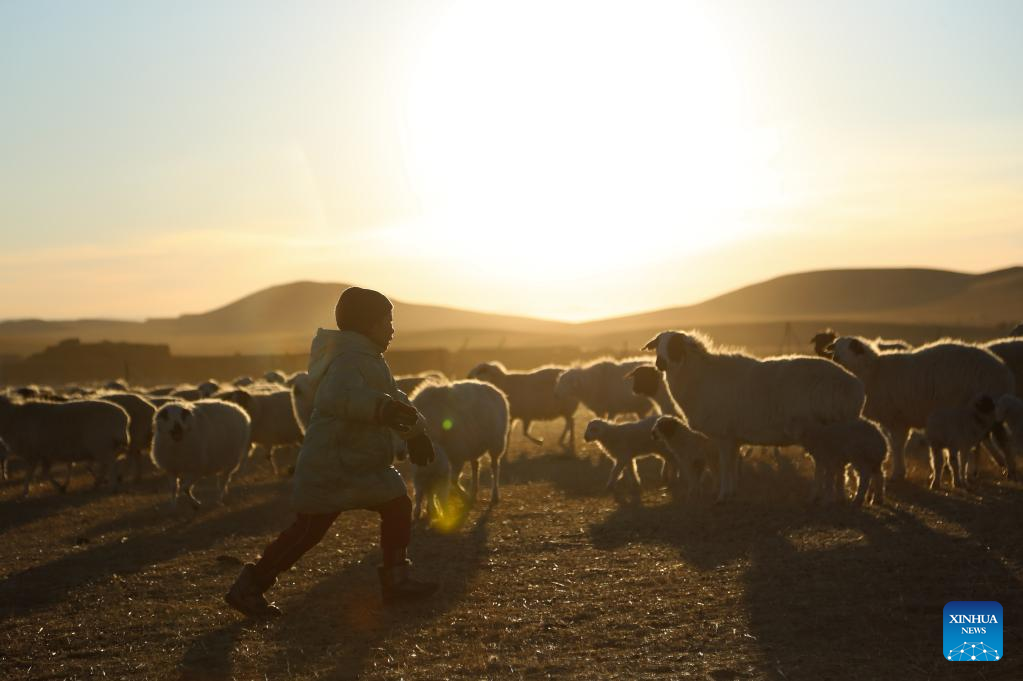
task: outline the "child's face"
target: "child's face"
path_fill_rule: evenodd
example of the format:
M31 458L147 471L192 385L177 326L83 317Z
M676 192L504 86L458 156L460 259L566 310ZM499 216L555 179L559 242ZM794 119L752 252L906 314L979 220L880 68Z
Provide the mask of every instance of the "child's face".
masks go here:
M386 350L394 336L393 317L393 312L389 311L387 314L379 319L370 330L367 336L380 348L381 352Z

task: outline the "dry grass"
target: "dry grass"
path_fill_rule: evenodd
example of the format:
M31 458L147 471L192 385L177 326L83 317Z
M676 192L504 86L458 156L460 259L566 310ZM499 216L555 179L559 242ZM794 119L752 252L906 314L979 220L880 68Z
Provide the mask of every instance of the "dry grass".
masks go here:
M18 484L5 486L0 497L0 679L338 679L551 678L844 679L1023 679L1020 579L1023 575L1020 486L989 479L974 493L929 493L917 483L892 490L888 506L878 509L808 507L810 467L801 457L756 457L744 464L740 502L724 507L678 502L663 490L646 489L641 505L622 506L599 492L610 465L586 448L576 460L546 453L515 437L501 503L490 508L486 491L460 531L450 534L417 531L411 550L422 572L442 581L442 593L426 604L386 609L379 603L374 566L378 559L376 517L368 513L343 514L322 544L282 578L272 595L287 614L271 624L245 621L220 600L242 560L249 559L288 522L286 483L270 479L266 470L252 471L239 482L229 504L186 519L169 515L163 482L154 478L118 496L91 492L87 476L78 476L64 497L40 484L25 502L15 502ZM942 608L948 600L998 600L1006 611L1006 659L993 665L952 665L940 657Z

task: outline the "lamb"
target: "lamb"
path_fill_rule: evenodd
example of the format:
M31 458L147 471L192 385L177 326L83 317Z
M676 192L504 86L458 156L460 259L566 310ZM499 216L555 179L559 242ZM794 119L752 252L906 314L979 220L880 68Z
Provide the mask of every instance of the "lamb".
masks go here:
M636 463L637 459L647 456L654 456L662 460L662 482L669 484L677 468L675 455L664 443L653 438L653 428L660 415L654 415L635 421L615 423L600 418L589 421L582 438L587 442L596 442L613 464L605 489L609 492L613 492L618 481L629 467L626 483L630 496L639 496L640 481Z
M738 352L716 348L709 339L695 332L664 331L647 343L644 349L657 351L656 367L664 373L672 396L688 419L690 426L715 441L719 452L719 502L735 495L741 444L780 446L800 444L805 429L810 426L853 421L861 415L865 397L863 383L849 371L823 358L792 356L760 359Z
M61 493L65 492L70 481L72 462L89 461L98 464L98 469L93 471L97 487L104 483L107 473L116 473L116 460L119 455L129 450L129 415L123 408L110 402L88 400L54 403L41 401L13 402L5 396L0 396L0 436L6 443L11 453L24 461L28 468L22 497L27 496L37 467L41 464L48 475L51 463L59 461L67 463L67 474L63 485L50 476L50 481Z
M601 418L613 420L618 414L634 414L641 419L656 408L650 397L633 392L630 384L626 379L630 372L646 363L646 360L627 360L617 361L604 358L592 361L584 365L571 367L560 375L555 386L555 396L566 401L577 400Z
M266 449L268 459L275 475L280 476L281 472L277 460L277 454L281 448L298 447L302 444L304 431L297 419L292 400L292 390L280 389L269 392L259 392L242 389L218 393L217 398L237 404L247 412L251 421L251 442L254 447L262 447Z
M646 396L654 400L663 415L672 415L681 416L682 412L672 398L664 377L653 364L645 363L636 367L626 374L626 378L632 378L632 392Z
M688 479L688 497L694 499L703 476L709 472L717 469L717 450L713 442L706 436L691 429L683 419L672 415L663 415L656 418L651 434L652 438L664 444L675 457L680 473Z
M415 496L415 504L412 517L414 521L439 518L445 514L449 508L448 503L452 475L451 466L444 448L438 444L434 444L435 460L427 465L414 465L413 484ZM398 448L397 459L404 460L407 456L407 448Z
M831 329L829 328L816 334L810 341L814 346L815 352L818 356L830 359L832 358L831 354L828 348L839 336ZM874 342L880 351L891 351L912 350L912 344L900 339L887 339L877 338Z
M967 405L937 408L931 413L926 422L925 436L930 444L931 466L930 489L938 489L941 485L945 466L950 469L954 489L965 487L964 472L964 459L968 452L978 445L987 436L996 420L996 404L990 395L979 395Z
M556 383L565 369L557 366L543 366L527 372L509 371L499 361L478 364L468 374L469 379L485 381L494 385L507 396L512 421L521 419L524 437L537 444L543 444L543 439L532 436L529 431L532 421L564 419L565 426L557 441L569 451L575 451L575 431L574 416L579 401L571 397L558 397L555 393ZM568 439L567 446L565 442L566 435Z
M140 396L132 393L109 393L100 395L98 399L120 405L128 413L130 421L129 428L130 443L128 451L128 460L134 467L133 482L137 483L141 478L144 453L150 449L153 435L152 426L156 408L152 403Z
M479 458L486 454L490 457L492 481L491 503L499 501L499 483L501 460L507 449L510 427L508 398L498 389L489 383L473 380L463 380L444 384L423 384L411 397L412 404L424 417L428 434L432 442L442 447L450 464L451 481L459 491L458 480L465 463L470 463L472 474L471 500L475 500L478 489Z
M867 398L864 416L877 421L889 432L891 442L892 464L889 476L897 480L905 479L904 449L909 428L925 428L929 416L937 409L962 406L970 402L977 394L1000 395L1014 392L1014 379L1009 369L1001 359L988 349L947 339L934 342L909 351L880 352L872 342L858 337L840 337L831 346L835 362L856 374L865 383Z
M240 406L220 400L203 400L192 403L169 403L159 408L154 418L154 439L151 455L154 464L175 479L171 504L180 506L182 490L193 510L198 510L200 503L193 494L193 487L200 478L216 474L218 483L218 501L222 502L227 492L231 478L241 465L250 447L250 418Z
M888 439L878 424L865 418L858 418L852 421L822 425L813 425L805 428L801 442L815 463L815 488L813 498L831 502L837 490L844 498L844 487L841 474L848 464L858 477L857 490L853 502L857 507L865 503L881 504L884 500L884 481L881 468L889 449Z

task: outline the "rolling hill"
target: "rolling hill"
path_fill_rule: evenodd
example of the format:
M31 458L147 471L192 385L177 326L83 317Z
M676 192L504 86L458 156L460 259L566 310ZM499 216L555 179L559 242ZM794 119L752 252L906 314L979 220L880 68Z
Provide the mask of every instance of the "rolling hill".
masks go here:
M394 301L399 330L397 347L457 347L469 342L476 346L602 343L609 346L633 342L642 333L666 328L763 324L777 322L869 323L911 325L993 327L1023 319L1023 266L981 274L925 269L867 269L806 272L786 275L731 291L698 304L576 324ZM305 351L314 328L333 326L333 308L337 295L347 284L302 281L270 287L208 312L134 322L95 319L62 321L20 320L0 322L0 354L28 354L67 337L79 337L83 342L106 340L169 344L175 354L219 354Z

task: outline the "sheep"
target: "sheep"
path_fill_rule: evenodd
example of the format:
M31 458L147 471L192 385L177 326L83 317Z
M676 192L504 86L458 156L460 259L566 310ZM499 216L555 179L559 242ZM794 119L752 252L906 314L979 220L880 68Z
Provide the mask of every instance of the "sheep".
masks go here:
M170 396L178 398L187 401L193 402L206 398L198 388L191 388L183 387L172 392Z
M232 383L233 387L242 388L247 387L251 385L255 382L254 379L248 376L243 376L235 379Z
M488 453L490 459L492 480L492 503L499 501L499 483L501 460L507 449L510 426L508 399L502 391L487 382L473 380L462 380L444 384L424 383L410 398L413 405L424 416L427 432L433 443L443 448L450 465L452 483L460 490L458 479L466 461L471 465L472 479L470 498L475 501L478 489L479 458Z
M134 467L133 482L137 483L141 478L143 462L143 454L151 447L153 434L152 425L156 409L152 403L140 396L132 393L109 393L100 395L98 399L120 405L128 413L130 421L129 427L130 443L128 454L128 460Z
M682 412L672 398L664 377L653 364L645 363L636 367L627 373L626 377L632 379L632 389L635 393L647 396L655 401L662 415L672 415L681 416Z
M195 388L204 399L211 397L222 389L219 383L211 379L210 379L201 383Z
M998 398L996 406L996 421L1005 427L1011 455L1023 452L1023 399L1015 395L1004 395Z
M407 395L412 393L421 384L425 381L431 381L437 383L442 383L448 380L442 373L434 371L427 371L419 374L407 376L400 376L395 378L395 382L399 390Z
M832 329L828 328L812 337L810 341L814 346L815 352L818 356L830 359L832 358L828 347L839 337ZM880 351L894 351L911 350L913 346L909 343L900 339L884 339L877 337L874 342Z
M642 418L656 408L653 401L645 395L635 393L626 379L630 372L646 363L646 360L626 360L618 361L605 358L592 361L582 366L573 366L560 375L555 386L555 397L566 401L577 400L600 418L613 420L618 414L633 414L638 418Z
M172 396L150 396L146 398L155 408L159 408L165 404L177 402L178 403L187 402L187 400Z
M120 393L127 392L129 389L125 380L117 379L107 382L103 387L104 390L115 391Z
M1023 337L1023 321L1015 327L1006 335L1012 337Z
M968 452L978 445L990 431L996 420L996 403L990 395L979 395L967 405L938 408L931 413L927 420L925 435L930 444L931 466L930 489L938 489L941 485L945 466L950 469L954 489L965 487L964 472L964 459Z
M292 379L292 384L291 388L293 408L296 420L304 434L308 425L314 405L316 386L315 382L309 378L308 372L303 371L297 373Z
M656 365L665 375L671 395L688 419L690 426L714 440L719 450L719 502L734 496L738 474L740 444L779 446L799 444L806 426L853 421L861 415L865 397L863 383L849 371L823 358L793 356L758 359L740 352L716 348L708 338L696 332L664 331L647 343L644 349L657 351Z
M14 402L4 396L0 396L0 435L12 453L27 463L28 470L22 496L27 496L37 467L41 464L48 475L51 464L56 461L64 462L68 465L64 484L59 483L50 475L50 481L61 493L65 492L70 481L72 462L87 461L98 463L98 470L93 471L97 488L103 483L108 473L116 473L116 460L119 455L129 450L129 415L123 408L110 402L86 400L57 403L40 401ZM117 484L114 474L114 489Z
M1014 392L1014 378L1005 363L988 349L948 339L940 340L908 351L880 352L873 343L863 338L846 336L838 338L831 346L835 362L856 374L865 383L867 398L864 416L877 421L888 431L891 443L891 479L903 480L906 472L904 450L909 428L925 428L929 416L937 409L965 405L979 394L1000 395Z
M261 447L266 449L268 459L276 476L281 475L276 456L281 447L298 447L302 443L304 431L297 419L292 401L292 390L278 389L268 392L260 392L242 389L238 389L217 394L217 399L228 401L239 405L249 414L251 422L251 441L254 448Z
M412 516L414 521L441 517L447 512L449 495L452 475L451 466L444 447L438 444L434 444L435 459L427 465L414 465L413 484L415 496L415 504ZM404 460L407 456L407 448L402 447L397 450L397 459Z
M619 479L625 476L630 495L639 496L640 481L636 463L637 459L649 456L658 457L662 462L662 483L669 484L677 468L675 455L664 443L654 439L652 435L655 423L660 416L653 415L639 420L626 422L612 422L599 418L591 420L587 425L583 435L584 441L597 443L601 450L613 463L605 488L606 492L613 492ZM625 475L627 466L631 473Z
M555 366L543 366L527 372L509 371L498 361L479 364L468 373L468 379L485 381L494 385L508 397L511 420L521 420L524 436L531 442L542 445L543 439L532 436L530 432L531 421L564 419L564 428L557 441L570 452L575 450L575 431L574 416L579 401L571 397L559 397L554 393L557 380L566 369Z
M169 403L159 408L154 417L154 439L150 458L158 468L167 472L175 480L172 492L172 505L180 506L182 492L194 511L201 505L192 491L197 481L209 475L216 475L218 483L218 502L222 502L227 492L231 478L241 465L248 452L250 444L250 418L242 408L237 405L219 400L202 400L192 403Z
M691 429L683 419L672 415L663 415L655 419L653 428L650 434L652 438L664 444L674 455L679 472L688 479L688 497L694 499L703 475L716 469L718 460L716 447L709 437Z
M271 370L264 373L263 380L268 383L284 385L288 380L288 376L282 372L277 370Z
M858 477L856 493L852 503L858 506L866 502L880 505L884 500L884 481L881 468L890 448L887 436L876 422L861 417L847 422L808 426L803 433L802 444L814 461L815 467L815 489L812 499L817 500L832 501L837 490L844 496L844 487L841 472L849 465Z
M180 388L176 385L162 385L150 388L145 391L145 395L149 398L170 396L174 392Z

